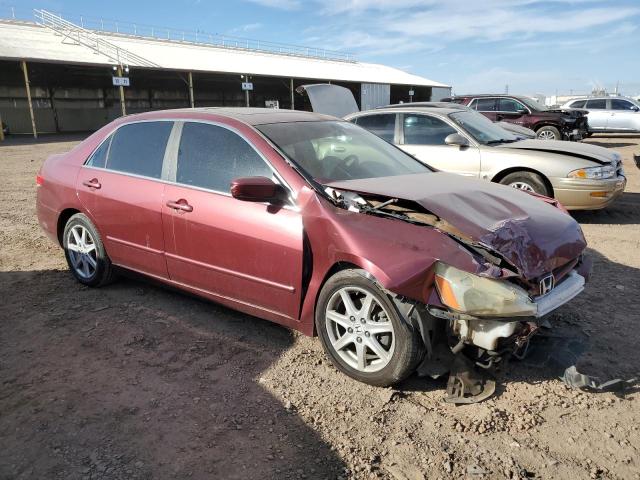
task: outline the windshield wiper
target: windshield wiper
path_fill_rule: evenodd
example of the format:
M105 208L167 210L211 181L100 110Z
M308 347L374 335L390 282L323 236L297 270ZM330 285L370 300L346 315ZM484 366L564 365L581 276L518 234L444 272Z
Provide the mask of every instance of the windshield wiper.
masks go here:
M499 144L508 143L512 143L517 141L517 139L500 139L498 140L493 140L486 142L486 145Z
M393 198L381 203L374 206L369 207L370 210L377 210L382 209L387 206L391 204L395 203L399 200L397 198Z

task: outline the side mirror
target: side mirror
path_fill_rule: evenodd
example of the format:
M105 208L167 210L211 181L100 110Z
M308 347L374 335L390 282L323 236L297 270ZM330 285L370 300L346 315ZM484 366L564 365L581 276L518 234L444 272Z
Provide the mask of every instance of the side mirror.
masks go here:
M231 183L231 193L232 197L242 201L257 202L279 203L283 202L286 196L286 192L283 187L267 177L243 177L234 179Z
M527 111L529 110L523 109L519 109L518 108L517 113L522 114L522 115L530 113Z
M640 111L640 107L636 106L632 106L631 109L632 111L636 112Z
M469 141L463 136L457 133L455 133L448 135L445 139L445 144L449 145L453 145L463 147L465 147L469 145Z

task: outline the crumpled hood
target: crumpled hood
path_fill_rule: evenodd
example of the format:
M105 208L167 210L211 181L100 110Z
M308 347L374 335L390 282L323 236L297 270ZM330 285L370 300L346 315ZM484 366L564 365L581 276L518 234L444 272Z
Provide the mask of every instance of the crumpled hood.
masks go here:
M500 254L515 267L526 280L533 280L563 265L579 256L586 247L586 242L579 225L572 217L540 199L511 187L440 172L333 182L328 185L336 190L347 190L363 194L372 194L415 202L447 222L466 235L470 239Z
M517 142L498 145L495 148L516 149L554 153L582 158L602 164L606 164L618 161L619 156L616 152L606 148L589 144L574 142L547 140L522 140Z

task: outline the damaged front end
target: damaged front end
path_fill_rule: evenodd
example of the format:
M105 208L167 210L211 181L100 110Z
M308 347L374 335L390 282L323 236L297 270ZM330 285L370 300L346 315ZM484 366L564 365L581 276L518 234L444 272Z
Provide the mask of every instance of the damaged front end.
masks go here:
M533 276L523 272L538 274L543 259L526 257L533 252L541 255L539 246L525 248L519 241L528 236L525 227L512 222L497 222L501 227L481 236L485 241L475 239L456 226L425 208L418 202L363 193L339 190L329 186L325 191L340 206L351 211L390 218L436 229L454 240L477 260L478 270L472 273L447 264L445 258L434 262L430 278L433 284L428 297L421 302L392 293L401 312L420 334L426 349L425 356L417 370L419 375L437 378L449 373L446 401L458 404L479 402L490 397L495 391L494 370L510 356L522 357L526 352L531 337L547 322L544 317L582 292L590 269L590 263L579 253L576 257L551 263L555 268L545 274ZM501 247L510 242L511 252L506 248L499 250L485 242L490 237Z

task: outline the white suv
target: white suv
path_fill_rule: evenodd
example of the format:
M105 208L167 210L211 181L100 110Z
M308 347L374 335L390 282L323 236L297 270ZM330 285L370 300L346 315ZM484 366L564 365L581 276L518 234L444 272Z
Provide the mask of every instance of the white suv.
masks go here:
M609 133L619 133L640 132L640 104L634 100L622 97L592 97L588 98L574 99L564 104L561 108L566 109L583 109L588 110L588 126L590 133L606 132Z

